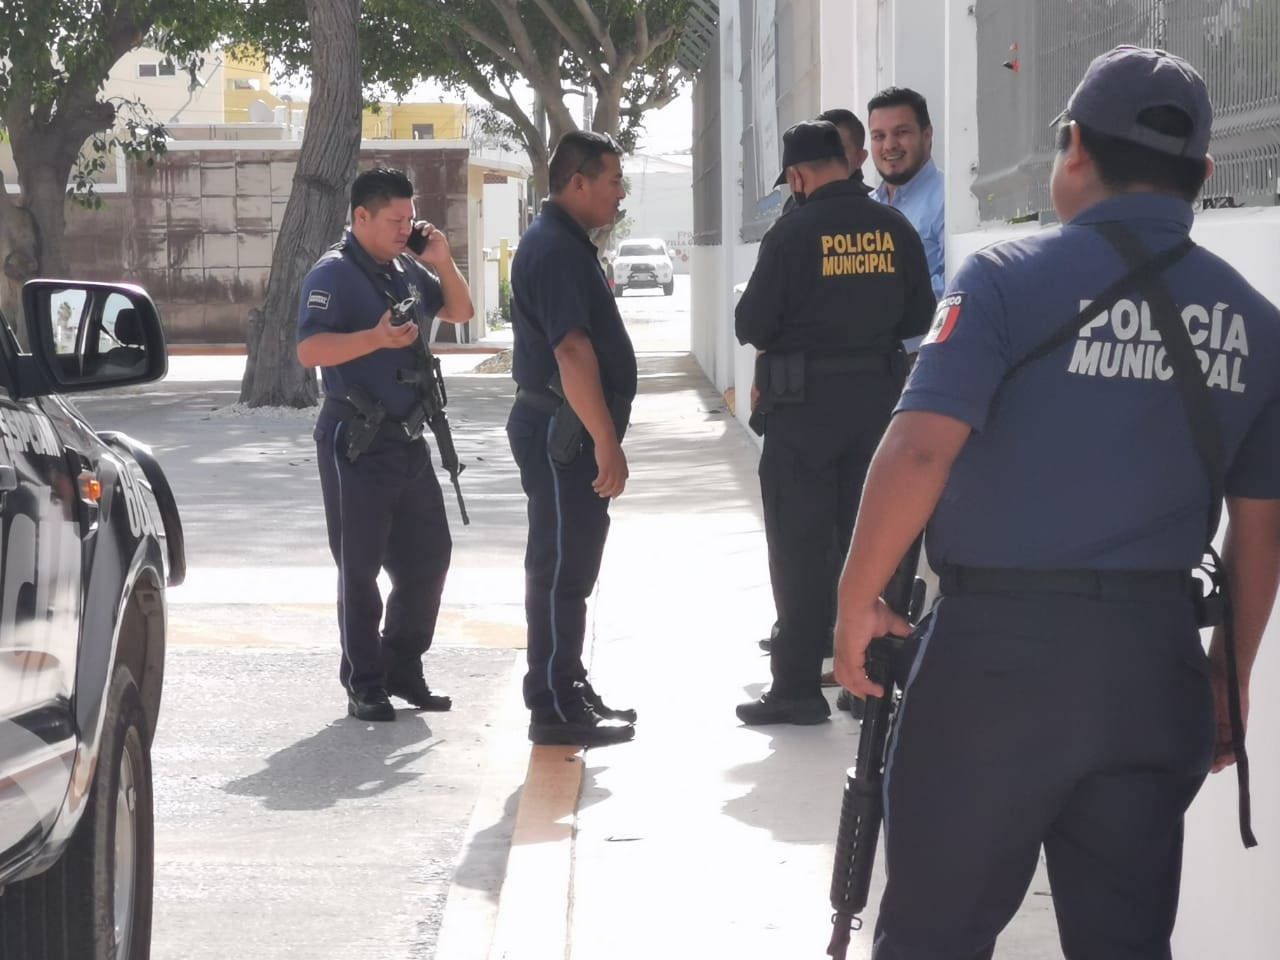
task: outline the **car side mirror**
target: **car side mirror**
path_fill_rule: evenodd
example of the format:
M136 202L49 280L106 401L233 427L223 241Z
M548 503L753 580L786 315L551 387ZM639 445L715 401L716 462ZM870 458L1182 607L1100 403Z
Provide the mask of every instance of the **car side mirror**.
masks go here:
M23 302L31 354L20 358L19 390L26 396L81 392L149 382L162 378L167 372L167 349L158 311L149 294L138 285L96 282L37 279L23 285Z

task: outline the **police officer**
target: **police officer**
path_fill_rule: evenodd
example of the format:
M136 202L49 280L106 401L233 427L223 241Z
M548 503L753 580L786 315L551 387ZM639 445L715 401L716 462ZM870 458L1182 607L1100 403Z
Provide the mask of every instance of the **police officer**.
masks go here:
M1235 636L1243 695L1280 571L1280 313L1223 260L1189 244L1193 201L1209 173L1212 111L1203 80L1187 62L1158 50L1121 46L1093 60L1059 120L1051 198L1064 225L987 249L967 259L952 281L871 469L840 591L836 660L838 679L861 695L879 695L864 673L869 638L907 629L878 598L895 565L928 520L926 546L943 594L922 631L885 774L887 877L875 941L876 959L990 957L996 937L1021 904L1043 845L1064 953L1069 958L1168 958L1179 888L1183 814L1212 766L1233 761L1226 733L1226 645L1219 629L1207 657L1200 644L1190 571L1199 564L1209 534L1210 486L1170 362L1179 325L1189 328L1186 385L1205 377L1213 427L1225 452L1228 525L1224 558L1234 590ZM1153 259L1184 253L1176 269L1160 268L1166 308L1150 285L1125 279L1117 296L1102 295L1134 269L1110 238L1128 235ZM1036 359L1021 364L1075 318L1084 322ZM1170 338L1156 332L1155 310L1167 318Z
M849 170L849 179L866 195L873 191L865 182L861 168L869 155L865 147L865 127L852 111L842 108L831 108L818 115L817 120L824 120L834 124L840 136ZM776 619L770 630L769 637L758 641L760 649L768 652L779 633L780 625ZM796 195L789 194L784 204L783 213L789 213L796 205ZM833 576L838 576L838 567L843 561L843 552L836 555L833 546L833 563L837 566ZM828 674L823 674L823 686L834 684L834 679ZM831 656L831 643L828 637L825 656Z
M451 552L451 541L440 488L420 425L407 431L406 422L420 424L418 395L412 382L400 382L403 373L418 374L414 343L435 317L463 324L474 314L469 291L452 258L445 236L429 223L414 222L413 185L399 170L377 168L358 173L351 188L351 225L342 242L319 259L302 282L297 355L304 367L320 366L325 400L314 432L331 551L338 566L338 625L342 653L339 677L348 694L348 713L364 721L395 720L388 694L402 698L420 710L449 710L451 698L431 691L423 677L422 656L431 645ZM392 582L382 632L383 605L376 579L383 568ZM427 240L421 254L406 253L406 243L415 229Z
M746 724L823 722L830 716L829 704L820 691L821 668L834 608L833 550L845 554L866 468L899 394L905 370L900 341L925 332L935 305L922 243L907 219L893 209L874 202L850 176L843 143L831 122L799 122L784 134L783 175L797 199L798 207L775 223L761 242L756 266L735 311L737 339L761 351L757 364L758 410L767 412L764 446L759 468L772 586L781 629L770 650L772 686L760 699L738 706L737 715Z
M635 711L608 707L590 684L582 661L587 601L598 575L609 524L609 501L623 492L629 471L621 443L637 386L636 356L588 232L614 223L624 193L619 145L608 135L575 130L560 138L548 166L551 195L522 239L512 263L513 374L518 390L506 430L528 502L529 530L525 562L528 671L524 680L524 700L531 713L529 739L538 744L602 745L632 739Z

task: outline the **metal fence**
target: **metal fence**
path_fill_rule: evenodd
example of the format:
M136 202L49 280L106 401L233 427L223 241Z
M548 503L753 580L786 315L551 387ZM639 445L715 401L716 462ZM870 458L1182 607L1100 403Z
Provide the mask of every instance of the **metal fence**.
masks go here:
M1028 218L1054 219L1049 190L1054 134L1051 125L1092 58L1119 43L1160 46L1188 59L1203 74L1216 110L1211 151L1217 168L1205 189L1205 205L1274 205L1280 192L1280 0L977 0L979 163L973 188L984 220Z

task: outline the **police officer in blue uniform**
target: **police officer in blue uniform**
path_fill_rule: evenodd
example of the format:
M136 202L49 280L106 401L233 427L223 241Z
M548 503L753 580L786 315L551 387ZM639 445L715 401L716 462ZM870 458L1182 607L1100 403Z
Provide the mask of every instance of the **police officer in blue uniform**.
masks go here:
M737 339L758 349L756 413L765 412L764 446L759 469L771 578L780 630L770 649L772 684L762 697L737 707L738 718L747 725L776 723L817 724L830 717L829 704L821 692L822 663L833 619L836 572L832 558L846 553L863 477L901 389L906 367L900 341L926 332L935 304L922 243L908 220L899 212L871 200L860 182L850 179L844 144L830 121L797 123L784 134L783 175L799 203L763 237L755 269L735 310Z
M1280 556L1280 312L1221 259L1189 243L1192 203L1213 166L1208 153L1213 114L1203 80L1187 62L1158 50L1122 46L1093 60L1060 119L1051 193L1063 225L986 249L967 259L952 281L871 469L840 591L835 672L842 683L863 695L881 694L865 675L865 649L871 637L907 630L878 598L899 559L928 520L928 559L940 577L941 597L921 630L885 772L886 886L875 936L875 959L991 957L996 936L1019 908L1043 847L1064 954L1072 960L1168 958L1178 898L1184 813L1208 772L1235 758L1224 728L1228 702L1226 641L1220 627L1206 656L1198 637L1197 590L1189 583L1211 533L1209 473L1198 454L1171 360L1181 325L1190 333L1185 384L1205 377L1210 411L1225 454L1228 525L1224 559L1234 594L1235 638L1242 695L1274 599ZM1187 250L1177 266L1158 274L1169 299L1133 276L1131 261L1110 238L1132 235L1152 259ZM1036 359L1027 359L1079 315L1083 321ZM1167 318L1168 339L1156 330L1154 311Z
M450 710L451 698L431 691L424 679L422 657L431 645L451 553L451 540L440 487L416 409L420 402L413 382L401 382L406 371L416 374L415 338L424 335L433 316L463 324L474 314L469 291L451 256L446 237L429 223L414 222L413 183L399 170L377 168L358 173L351 188L351 226L341 243L318 259L302 283L297 354L304 367L320 366L324 400L314 433L331 551L338 566L338 624L342 654L338 676L348 694L348 713L364 721L395 720L389 694L404 699L419 710ZM384 612L376 577L385 568L392 588ZM414 229L427 240L420 255L405 250Z
M629 471L621 445L637 385L636 356L588 231L613 224L623 197L621 147L608 135L575 130L561 138L548 165L551 195L522 239L512 263L513 374L518 389L506 430L528 500L529 531L525 563L528 636L524 700L531 713L529 738L536 744L605 745L633 738L635 711L608 707L590 683L582 661L586 624L586 602L598 575L608 529L610 500L623 492Z

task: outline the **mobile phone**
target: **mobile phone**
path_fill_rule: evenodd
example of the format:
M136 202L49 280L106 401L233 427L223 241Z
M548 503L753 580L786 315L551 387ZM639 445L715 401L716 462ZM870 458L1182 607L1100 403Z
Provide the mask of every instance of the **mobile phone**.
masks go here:
M414 221L411 233L406 242L406 247L416 254L420 254L424 252L428 244L431 230L424 234L422 230L425 221Z

